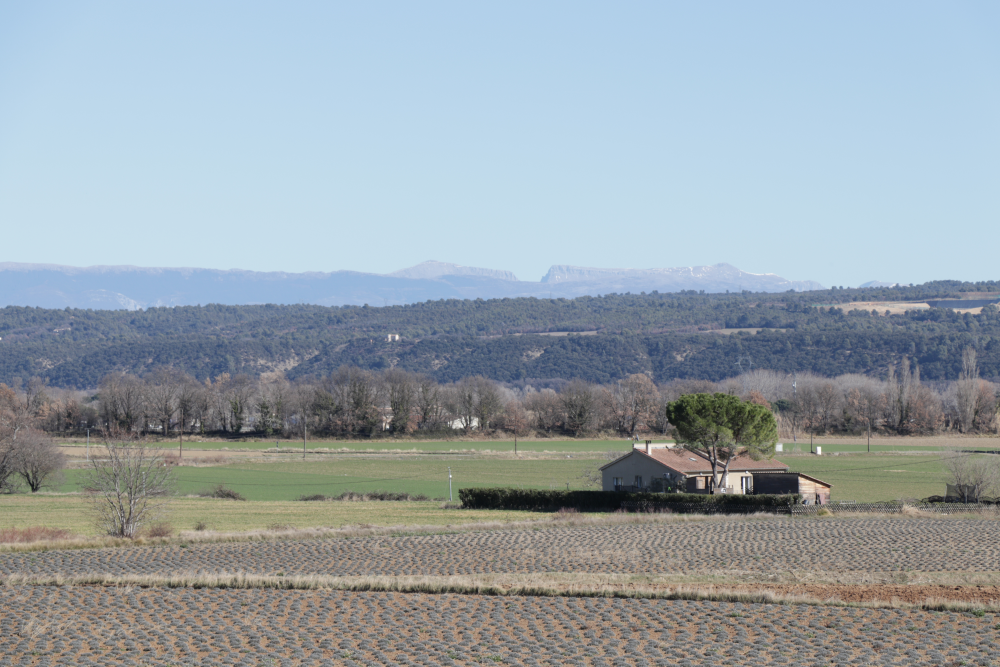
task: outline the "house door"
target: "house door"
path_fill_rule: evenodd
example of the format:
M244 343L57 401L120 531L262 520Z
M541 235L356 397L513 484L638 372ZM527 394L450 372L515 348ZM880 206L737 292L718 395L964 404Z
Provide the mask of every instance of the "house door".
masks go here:
M741 479L741 494L749 494L752 492L752 488L751 484L752 478L748 476L742 476Z

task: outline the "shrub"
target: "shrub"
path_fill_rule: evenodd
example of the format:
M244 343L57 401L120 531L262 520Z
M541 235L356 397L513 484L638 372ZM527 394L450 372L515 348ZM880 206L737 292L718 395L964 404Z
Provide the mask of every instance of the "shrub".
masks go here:
M158 538L171 536L174 532L174 529L172 525L166 522L159 522L151 525L146 529L146 535L149 537L156 537Z
M198 521L194 526L194 530L199 532L207 530L208 527L206 523L202 521Z
M374 491L357 493L359 492L347 491L343 492L337 496L329 497L321 494L305 495L299 497L298 501L323 501L327 500L336 501L424 501L429 500L429 497L423 494L412 495L408 493L376 490Z
M19 528L14 527L6 528L0 528L0 543L30 543L34 542L56 540L69 538L71 534L68 530L39 526L31 526L33 527Z
M247 499L239 493L221 484L220 484L212 489L200 491L197 496L222 499L228 499L240 501L244 501Z
M730 507L734 508L752 508L785 507L797 504L800 499L798 495L721 495L674 493L629 493L609 491L585 491L541 490L506 488L468 488L458 490L463 507L474 509L494 509L540 511L553 511L572 508L579 511L613 511L621 509L623 503L644 504L654 507L667 505L701 506L706 509Z

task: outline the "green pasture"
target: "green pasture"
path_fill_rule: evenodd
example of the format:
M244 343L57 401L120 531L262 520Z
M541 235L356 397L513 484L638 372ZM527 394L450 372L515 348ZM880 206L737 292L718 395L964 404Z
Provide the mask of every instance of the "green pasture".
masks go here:
M308 440L306 447L308 451L317 453L330 452L388 453L396 452L437 453L488 452L514 452L514 440L469 440L417 441L406 439L374 439L359 441L338 441ZM529 440L518 440L516 451L526 453L561 452L570 453L596 453L611 450L628 450L632 443L628 439L608 440L563 440L533 439ZM184 450L277 452L302 451L302 440L254 440L229 442L185 440ZM178 440L165 440L159 445L168 450L178 450ZM67 447L86 447L77 441L59 443Z
M870 445L870 452L874 454L881 453L930 452L946 451L956 449L983 451L1000 450L1000 438L993 442L980 443L974 442L957 447L950 447L944 448L939 445L922 444L908 440L903 437L890 444L883 444L884 440L878 443L874 442ZM815 451L816 446L822 447L823 456L835 453L869 453L869 447L865 444L816 443L811 448L808 439L802 441L783 444L783 452L778 452L774 455L778 458L792 454L803 454L807 455Z
M242 462L206 467L181 466L174 469L177 492L182 495L194 494L222 483L250 500L269 501L294 500L304 495L321 494L334 497L345 491L361 492L379 490L426 495L431 498L448 499L448 466L452 469L453 495L456 501L458 489L463 487L506 486L545 489L585 488L581 475L586 467L595 468L606 461L596 458L501 459L493 458L454 459L431 457L392 458L388 456L331 460L315 459L253 463ZM58 490L65 492L80 491L86 470L72 469L65 472L66 481Z
M506 486L543 489L588 489L582 476L585 469L595 469L604 463L603 458L567 456L525 459L488 457L469 458L427 456L397 457L388 455L358 458L290 460L257 462L245 461L216 466L175 468L176 488L179 495L189 495L222 484L255 501L290 501L305 495L335 496L345 491L361 492L379 490L426 495L431 498L448 499L448 468L451 467L453 493L457 501L457 490L464 487ZM874 453L831 456L786 456L780 459L795 471L813 475L833 485L833 498L865 502L944 495L946 476L943 456L935 453L915 455ZM59 490L69 492L80 490L84 469L66 470L66 480Z
M934 495L944 495L947 476L944 457L935 454L917 455L858 454L839 456L788 457L782 461L791 466L791 470L811 475L832 484L832 499L865 502L905 499L919 499Z
M195 498L177 498L170 501L162 518L177 530L191 530L200 522L205 523L210 531L231 532L267 529L272 526L317 527L338 527L364 525L393 526L443 526L486 521L513 521L540 518L540 514L528 512L442 509L439 502L353 502L239 501ZM0 496L0 528L38 526L66 529L77 535L93 535L97 533L87 500L82 495L16 494Z

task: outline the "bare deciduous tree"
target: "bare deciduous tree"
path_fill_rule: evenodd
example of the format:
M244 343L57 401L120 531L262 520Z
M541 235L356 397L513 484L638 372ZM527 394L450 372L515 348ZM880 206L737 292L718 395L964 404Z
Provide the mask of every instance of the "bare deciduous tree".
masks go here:
M419 375L416 380L416 389L415 402L418 415L418 428L425 429L436 429L448 421L448 417L443 394L436 382L427 376Z
M954 399L960 429L965 433L987 430L994 426L997 415L997 403L995 393L988 382L980 379L976 351L971 347L966 347L963 352L963 360L960 378L955 384Z
M169 367L162 367L155 370L147 380L146 396L149 406L150 415L160 422L163 436L168 438L170 425L178 409L177 402L178 393L183 383L183 377L181 373Z
M581 380L575 380L567 384L560 393L560 398L565 416L565 428L576 435L589 430L593 427L597 411L598 396L590 384Z
M392 369L386 373L386 381L388 396L389 408L391 415L389 425L390 431L395 434L406 434L410 427L410 421L416 404L417 396L416 382L410 373L399 369Z
M32 493L39 491L43 487L51 485L57 475L65 466L66 458L48 435L35 429L30 428L23 431L14 442L14 462L17 473L26 484Z
M522 402L516 399L510 401L504 406L503 417L503 427L510 432L516 437L522 435L527 431L529 424L529 415Z
M502 412L504 407L504 397L495 381L480 376L472 378L475 396L475 404L474 411L480 430L486 431L495 426L495 422Z
M91 458L91 467L85 487L99 528L108 535L130 538L134 538L145 524L157 518L164 510L171 484L171 471L164 460L162 451L142 441L135 432L110 425L102 431L103 453Z
M954 486L956 491L963 502L978 502L990 494L995 493L1000 485L1000 459L995 455L984 454L980 455L954 452L946 458L945 465L949 475L949 482Z
M658 391L650 378L643 374L633 374L624 379L617 382L610 390L606 390L607 403L615 422L616 429L622 433L632 436L650 419L652 410L656 408L658 401Z
M526 406L531 413L537 427L548 432L558 428L562 422L563 412L559 396L552 389L546 388L539 391L529 393L526 398Z
M145 394L146 386L143 381L132 375L114 373L106 376L101 382L99 389L99 394L105 423L119 427L127 431L131 431L140 426L145 430Z

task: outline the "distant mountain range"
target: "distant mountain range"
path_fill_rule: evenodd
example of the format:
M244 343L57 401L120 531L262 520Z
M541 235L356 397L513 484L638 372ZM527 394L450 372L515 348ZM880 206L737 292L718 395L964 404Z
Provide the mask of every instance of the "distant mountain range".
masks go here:
M14 305L50 308L141 309L152 307L217 303L235 305L272 303L276 304L359 305L396 305L431 300L518 297L571 297L631 292L677 292L682 290L776 292L826 289L815 281L790 281L773 274L750 274L725 263L711 266L653 269L608 269L553 265L540 282L521 281L511 272L430 261L386 275L350 271L290 273L186 268L147 268L131 266L96 266L84 268L43 264L0 263L0 306Z

